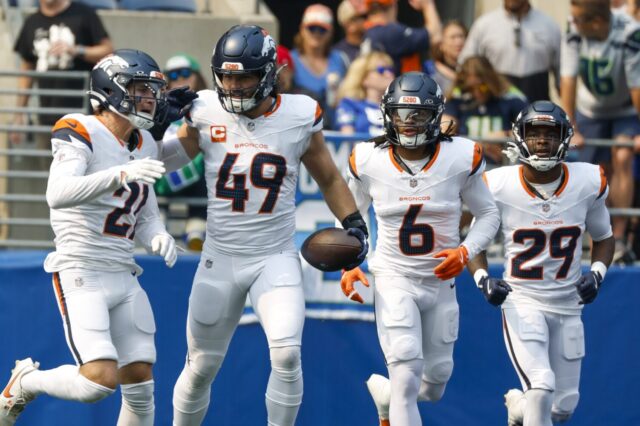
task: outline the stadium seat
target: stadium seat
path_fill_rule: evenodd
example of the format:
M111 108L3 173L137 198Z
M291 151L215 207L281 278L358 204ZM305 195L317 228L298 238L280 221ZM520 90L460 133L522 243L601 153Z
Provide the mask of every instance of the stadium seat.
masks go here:
M114 0L73 0L78 3L82 3L95 9L115 9L117 8L116 1Z
M120 9L137 10L147 10L170 11L178 11L195 13L197 9L195 0L120 0Z

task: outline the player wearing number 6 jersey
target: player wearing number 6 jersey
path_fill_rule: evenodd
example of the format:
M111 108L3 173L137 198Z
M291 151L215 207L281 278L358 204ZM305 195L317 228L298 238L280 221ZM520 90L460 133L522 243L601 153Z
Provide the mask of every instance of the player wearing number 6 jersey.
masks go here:
M179 140L166 141L162 151L170 170L202 151L205 161L205 177L208 189L207 235L190 297L187 330L188 353L186 363L174 389L174 426L201 425L208 409L211 385L222 363L232 336L241 316L248 295L267 337L272 369L266 392L268 424L284 426L294 424L301 401L303 389L300 350L305 305L299 258L293 240L295 229L295 188L301 162L320 186L331 212L364 243L359 264L366 254L366 227L346 184L336 167L324 143L322 132L322 111L315 100L303 95L280 95L275 92L277 78L275 41L261 27L247 25L233 26L217 42L212 59L215 91L205 90L199 92L186 123L178 132Z
M506 347L521 382L523 391L512 389L505 395L509 425L546 426L569 419L578 404L581 361L585 354L583 325L580 318L583 306L595 299L613 257L614 246L609 215L606 207L607 183L601 169L589 163L563 163L573 131L567 114L558 106L548 101L538 101L522 110L512 128L517 142L511 143L506 153L512 160L519 159L522 165L503 167L486 172L486 180L500 210L506 255L503 280L487 277L485 254L469 262L469 268L490 303L496 305L502 303L503 329ZM591 257L591 272L581 275L582 238L585 230L589 232L593 241Z
M176 260L176 245L161 221L152 185L164 172L163 163L156 160L158 153L157 145L147 129L153 126L157 105L163 101L162 90L166 83L155 61L145 53L134 50L122 49L100 61L91 72L90 93L94 115L70 114L60 119L52 129L53 158L47 190L56 250L48 255L44 266L46 271L53 273L53 284L64 326L67 342L78 366L65 365L44 372L29 358L17 362L9 382L0 396L0 426L12 425L26 404L40 393L59 398L83 402L94 402L113 394L117 385L121 384L122 406L117 425L153 426L154 408L152 366L156 358L154 341L155 325L149 299L136 278L142 272L133 259L134 239L152 251L161 255L170 268Z
M375 306L378 335L387 363L390 380L374 374L367 383L377 405L382 425L389 421L395 426L422 425L417 405L418 400L438 401L442 396L453 369L452 353L458 330L458 307L453 280L462 270L467 261L486 247L497 232L499 221L497 208L482 178L484 162L480 146L467 139L450 136L440 130L444 99L440 86L425 74L414 72L397 77L389 86L382 101L385 135L372 141L356 144L349 161L349 185L361 212L366 212L372 202L378 225L378 238L374 257L368 262L375 279ZM464 241L460 244L459 227L463 200L478 219ZM365 275L358 268L344 273L342 281L343 291L354 299L360 298L352 288L357 279L366 283Z

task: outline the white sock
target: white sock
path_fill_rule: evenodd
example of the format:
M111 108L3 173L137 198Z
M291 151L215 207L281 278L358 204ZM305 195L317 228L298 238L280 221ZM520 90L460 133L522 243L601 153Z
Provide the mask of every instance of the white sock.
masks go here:
M390 383L391 387L391 395L389 413L389 420L391 425L416 426L422 425L421 418L418 409L417 402L421 379L420 381L423 365L423 360L419 359L415 359L410 361L396 362L388 365Z
M153 426L155 410L154 403L154 381L150 380L144 382L132 384L121 385L122 400L122 404L117 424L117 426Z
M81 375L77 366L69 365L64 365L57 368L43 371L37 370L25 375L21 380L21 384L24 391L33 395L46 394L60 399L71 400L90 403L99 401L115 392L115 390L93 382Z
M543 389L529 389L524 395L522 399L526 401L525 409L523 410L524 418L523 424L530 426L552 426L551 411L553 400L553 392Z
M303 388L303 381L299 346L288 346L290 347L270 348L270 354L272 370L270 376L266 392L265 398L268 416L268 426L293 426L295 422L299 408L302 402Z

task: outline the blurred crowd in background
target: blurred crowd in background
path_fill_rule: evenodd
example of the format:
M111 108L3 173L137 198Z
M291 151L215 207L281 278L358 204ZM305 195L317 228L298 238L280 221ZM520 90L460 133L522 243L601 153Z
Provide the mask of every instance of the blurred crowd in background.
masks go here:
M366 138L383 134L382 117L379 106L382 94L395 76L408 71L424 71L438 82L447 100L443 125L475 140L508 139L515 116L530 102L547 98L560 103L573 120L576 130L570 159L601 164L610 180L610 207L625 208L640 206L640 22L640 0L572 0L565 28L526 0L503 0L501 7L477 17L469 29L461 20L442 21L435 0L405 0L422 20L423 26L412 27L398 21L398 0L342 0L335 10L321 3L309 5L304 11L292 43L278 45L278 64L284 66L279 75L279 92L309 94L320 103L325 113L325 129ZM71 59L69 69L87 69L112 48L105 30L92 19L100 20L94 12L91 19L83 19L88 36L71 40L65 49L58 43L44 54L67 54ZM212 86L208 69L186 53L176 53L164 66L170 88L187 84L198 91ZM163 196L206 197L201 158L196 158L188 167L156 183L156 191ZM617 216L613 221L617 262L628 263L640 257L640 225L637 217ZM40 69L39 58L31 53L33 20L27 20L14 48L22 60L22 70ZM189 247L198 250L204 234L205 207L190 207L187 231ZM80 25L68 16L68 0L40 0L39 19L59 23L63 16ZM491 168L504 163L500 143L485 144L485 155ZM620 145L597 148L585 143L585 139L613 139ZM59 14L42 14L42 9L67 3ZM116 1L82 1L98 7L108 7ZM184 8L189 2L157 2L170 11L172 3ZM89 6L72 3L84 15ZM16 115L14 122L25 123L24 116ZM19 98L18 106L26 106L27 99ZM21 86L28 87L32 81L22 79ZM11 141L19 144L18 135L13 135Z

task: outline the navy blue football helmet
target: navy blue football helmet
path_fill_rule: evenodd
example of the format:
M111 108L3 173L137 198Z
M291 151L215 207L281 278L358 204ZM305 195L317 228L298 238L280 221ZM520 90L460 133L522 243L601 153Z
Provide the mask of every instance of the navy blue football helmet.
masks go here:
M390 84L382 98L381 109L384 121L385 135L389 142L411 149L437 141L440 134L440 124L444 108L445 99L441 89L437 83L426 74L421 72L409 72L395 78Z
M570 140L574 133L573 127L567 114L561 107L550 101L536 101L528 106L519 113L512 127L515 138L515 146L518 156L518 160L540 171L548 171L564 160L568 151ZM550 155L540 156L534 153L533 138L528 135L533 127L544 126L555 130ZM527 144L528 139L532 143L532 147Z
M116 113L128 119L138 129L150 129L155 123L155 113L158 109L158 104L164 101L164 95L163 91L167 83L156 62L152 57L141 51L130 49L119 49L99 61L91 71L89 94L93 108L101 107ZM151 89L146 93L151 93L157 103L153 111L136 111L136 105L144 96L134 94L134 85L138 82L142 83L146 89Z
M232 113L244 113L257 107L262 100L274 92L277 82L276 57L276 44L273 38L261 27L254 25L236 25L228 30L217 42L213 54L211 64L213 75L214 85L224 109ZM221 77L225 75L255 74L259 79L258 84L254 87L244 90L224 90Z

